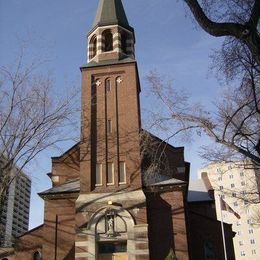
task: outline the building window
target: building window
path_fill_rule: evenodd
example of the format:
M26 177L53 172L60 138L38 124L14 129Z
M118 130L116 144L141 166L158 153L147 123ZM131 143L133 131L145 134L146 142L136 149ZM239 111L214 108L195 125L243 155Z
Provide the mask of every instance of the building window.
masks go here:
M105 83L105 87L107 92L111 91L111 83L110 79L106 79Z
M111 31L109 30L107 30L103 32L102 36L103 36L104 47L103 51L104 49L104 52L112 51L113 49L113 36Z
M127 52L127 35L124 33L122 33L121 36L121 46L122 52L126 54Z
M33 256L33 260L41 260L41 257L40 252L36 251L37 252L34 252Z
M236 185L232 183L231 186L231 188L234 188L235 186Z
M97 53L97 40L96 36L93 36L90 41L90 45L89 43L90 49L89 58L91 59L95 57Z
M243 251L241 251L240 254L241 256L245 256L245 252Z
M102 164L98 163L97 165L96 163L96 174L95 185L97 186L101 186L102 184Z
M232 197L236 197L236 193L232 193Z
M253 229L250 229L249 232L249 234L253 234Z
M243 246L243 241L239 241L239 245L242 246Z
M245 182L243 180L241 183L241 186L245 186Z
M113 185L114 183L114 164L109 162L108 164L107 162L107 184L109 185Z
M109 119L107 121L107 133L111 134L112 132L112 121L113 120Z
M251 244L255 244L255 240L253 239L251 239L250 242Z
M204 249L205 259L208 260L212 259L216 259L216 255L214 246L212 242L210 241L206 241L204 244Z
M219 186L219 189L222 190L223 190L223 186Z
M229 175L229 178L232 179L233 179L233 175Z
M119 183L122 184L126 183L126 169L125 162L122 162L122 160L119 164L120 168L119 166L120 170L119 168Z
M244 172L240 172L240 176L243 177L244 176Z
M237 204L239 203L235 202L232 204L236 207L239 205Z
M222 181L222 177L218 177L218 181Z
M252 251L253 256L254 255L256 254L256 250L254 248Z

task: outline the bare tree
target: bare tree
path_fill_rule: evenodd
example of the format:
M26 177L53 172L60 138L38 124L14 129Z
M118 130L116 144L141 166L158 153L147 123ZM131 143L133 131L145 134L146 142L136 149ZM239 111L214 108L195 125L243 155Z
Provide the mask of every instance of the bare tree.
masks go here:
M50 148L56 147L59 142L71 140L78 135L77 127L78 123L77 93L75 89L66 95L55 96L53 89L53 82L49 76L41 76L39 72L39 66L44 64L40 61L32 61L29 65L25 63L24 51L22 51L15 63L10 66L0 66L0 156L1 160L0 167L1 176L0 187L0 217L2 212L3 207L9 187L12 182L22 171L40 152ZM15 169L15 174L11 174L12 169Z
M227 36L235 39L247 47L258 64L260 64L260 43L259 28L260 8L260 4L259 0L217 0L219 1L211 0L184 0L201 28L211 35L217 37Z
M214 36L218 37L225 36L222 47L219 51L215 51L212 56L212 67L217 73L218 78L225 82L228 87L224 89L222 95L215 99L215 110L210 111L201 104L191 104L187 95L177 92L172 84L163 80L162 76L155 72L151 72L146 78L150 84L152 92L159 102L159 106L164 108L160 111L153 111L153 124L168 132L170 136L174 136L178 133L186 133L190 138L192 132L200 135L204 134L213 140L217 144L214 146L203 147L201 151L202 157L210 161L219 161L223 160L227 161L237 159L249 159L259 167L260 163L260 72L260 49L259 32L260 2L252 0L222 0L218 1L208 0L195 1L183 0L189 7L198 23L205 31Z

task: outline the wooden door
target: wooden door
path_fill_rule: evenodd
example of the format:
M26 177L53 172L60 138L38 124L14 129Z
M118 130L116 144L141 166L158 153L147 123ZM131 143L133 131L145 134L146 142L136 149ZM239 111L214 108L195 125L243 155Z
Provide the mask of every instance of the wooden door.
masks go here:
M98 256L98 260L126 260L128 259L127 254L128 253L114 253L110 254L101 254Z

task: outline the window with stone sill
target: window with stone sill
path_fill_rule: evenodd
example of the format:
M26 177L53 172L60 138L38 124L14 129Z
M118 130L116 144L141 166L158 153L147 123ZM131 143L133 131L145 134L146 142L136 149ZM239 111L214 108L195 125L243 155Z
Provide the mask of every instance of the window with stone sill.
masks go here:
M97 163L96 166L95 186L102 186L102 165L101 163Z
M119 167L119 184L125 184L126 182L126 167L125 162L121 161L120 160Z
M107 185L114 185L114 164L112 162L108 162L110 163L107 163Z

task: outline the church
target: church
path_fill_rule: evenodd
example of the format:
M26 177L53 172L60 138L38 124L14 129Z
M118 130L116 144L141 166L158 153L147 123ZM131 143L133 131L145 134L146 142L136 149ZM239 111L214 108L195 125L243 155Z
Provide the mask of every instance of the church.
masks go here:
M141 124L139 95L141 91L137 62L135 58L135 32L129 23L121 0L99 0L96 16L87 37L88 52L87 63L80 68L82 77L81 108L81 136L80 141L59 157L52 157L52 170L48 175L52 181L52 188L39 194L45 203L43 224L18 238L12 253L4 259L80 260L109 259L153 260L176 259L180 260L193 259L216 259L214 258L192 258L192 247L198 251L196 238L191 242L193 230L205 229L201 225L203 218L210 222L201 212L191 219L198 225L194 228L190 227L188 219L189 214L187 196L189 177L189 163L184 160L184 147L174 147L142 129ZM193 204L193 213L197 210ZM203 241L203 232L199 232ZM209 210L213 205L209 203ZM215 243L219 243L218 236Z

